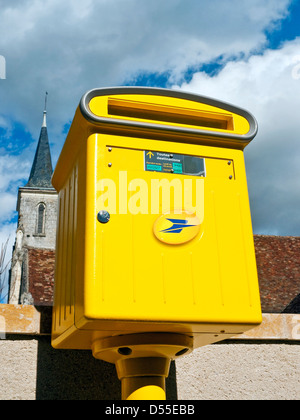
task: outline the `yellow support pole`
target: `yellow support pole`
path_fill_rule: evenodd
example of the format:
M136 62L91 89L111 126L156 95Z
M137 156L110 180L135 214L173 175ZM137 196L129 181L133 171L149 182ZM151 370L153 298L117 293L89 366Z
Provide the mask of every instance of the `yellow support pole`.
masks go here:
M116 367L119 379L121 380L122 390L122 400L166 400L165 378L169 375L170 360L162 357L143 357L139 358L124 359L116 363Z
M122 400L166 400L165 379L164 377L133 377L129 378L125 378L121 381L122 387Z
M122 400L166 400L166 390L165 381L169 374L170 365L171 361L178 357L191 351L193 347L193 338L187 335L166 333L142 333L140 334L131 334L109 337L102 339L95 339L92 345L93 356L98 359L115 364L118 377L121 381L122 393Z

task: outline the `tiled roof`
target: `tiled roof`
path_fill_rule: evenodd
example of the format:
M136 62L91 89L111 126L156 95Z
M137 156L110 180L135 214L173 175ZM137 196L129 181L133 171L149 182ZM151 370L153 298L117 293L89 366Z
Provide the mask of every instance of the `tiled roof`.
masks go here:
M300 237L291 237L269 236L255 235L254 239L261 298L262 310L265 313L280 313L284 312L295 313L300 313ZM29 262L29 276L30 290L37 305L52 305L52 298L54 277L55 255L55 251L51 251L34 249L30 249L28 254Z
M300 292L300 237L265 236L261 235L255 235L254 239L258 274L262 306L263 313L281 313Z
M50 306L53 304L54 282L55 260L55 251L51 250L32 248L28 248L28 261L29 291L31 294L35 305L41 305Z
M287 313L300 314L300 293L295 297L297 298L293 299L291 303L284 309L283 313Z

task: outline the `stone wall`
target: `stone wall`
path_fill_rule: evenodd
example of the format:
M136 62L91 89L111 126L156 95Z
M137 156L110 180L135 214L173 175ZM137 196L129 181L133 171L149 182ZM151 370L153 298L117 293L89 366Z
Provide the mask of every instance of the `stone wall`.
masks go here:
M46 191L42 191L26 188L20 188L17 207L19 214L19 218L18 227L22 228L24 233L23 242L23 246L47 249L55 249L56 243L57 204L58 198L57 192L52 190ZM38 205L43 202L46 206L45 219L45 231L42 235L37 234Z
M196 349L191 353L172 362L169 377L166 382L167 399L173 400L300 400L300 315L288 314L264 314L262 325L242 335L223 342ZM51 308L26 305L0 305L0 400L121 400L121 386L113 365L94 359L91 351L73 350L56 350L51 347L50 331L51 327ZM5 329L6 333L1 335L1 329Z
M167 399L173 400L300 400L300 344L286 343L269 343L261 341L249 343L231 342L207 346L196 350L192 354L183 357L172 363L169 377L166 382ZM113 365L94 359L89 351L54 350L50 344L50 337L45 336L35 337L10 336L0 342L0 400L121 400L121 387Z

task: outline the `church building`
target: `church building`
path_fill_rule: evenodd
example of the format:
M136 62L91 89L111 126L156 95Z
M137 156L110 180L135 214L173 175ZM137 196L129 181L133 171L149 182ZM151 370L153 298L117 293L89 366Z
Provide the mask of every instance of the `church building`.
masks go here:
M15 243L13 251L9 285L9 294L8 303L15 304L51 305L53 298L53 292L55 257L56 223L57 215L57 202L58 196L56 190L52 187L51 178L53 170L46 121L47 112L45 107L40 135L28 182L25 186L19 188L17 202L18 220Z

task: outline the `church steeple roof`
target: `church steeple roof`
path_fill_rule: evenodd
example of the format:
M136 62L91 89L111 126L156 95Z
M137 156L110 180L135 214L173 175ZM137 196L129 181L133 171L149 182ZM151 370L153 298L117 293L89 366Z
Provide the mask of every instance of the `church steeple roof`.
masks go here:
M51 178L53 171L48 137L46 117L47 113L46 107L47 103L47 97L48 93L46 93L45 106L43 117L43 121L40 134L39 140L30 174L28 182L25 187L27 188L48 189L53 189L51 182Z

